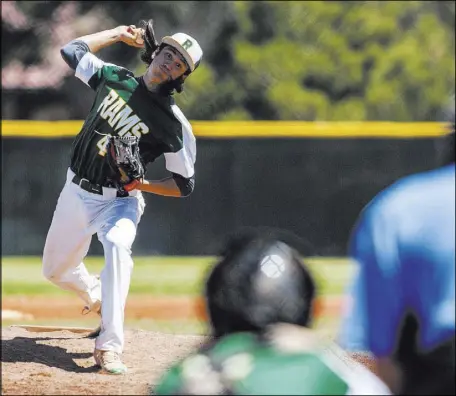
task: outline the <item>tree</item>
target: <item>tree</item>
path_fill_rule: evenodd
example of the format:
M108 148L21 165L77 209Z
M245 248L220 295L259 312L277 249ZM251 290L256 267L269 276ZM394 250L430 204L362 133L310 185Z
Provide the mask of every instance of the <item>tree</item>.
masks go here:
M234 2L238 25L232 41L234 64L230 75L223 78L236 84L242 92L238 96L242 103L232 103L237 107L244 107L253 119L350 120L372 120L417 121L435 120L436 115L454 89L454 24L449 23L449 18L442 20L442 6L438 9L433 2L391 2L373 1L329 2L313 1L301 2ZM454 13L454 2L444 2L450 13Z
M218 120L233 119L296 120L353 120L434 121L455 87L454 1L235 1L231 2L195 1L174 2L158 1L76 2L2 2L2 88L7 98L2 105L6 117L83 118L89 109L86 89L74 89L77 83L58 53L60 42L101 29L151 18L155 20L157 37L183 30L197 38L204 50L203 60L197 72L186 80L184 93L176 96L176 101L190 119ZM120 64L141 75L145 68L136 49L119 44L102 50L100 56L107 61ZM28 69L48 64L61 66L56 72L48 73L48 66L42 67L39 78L24 73ZM21 19L10 10L13 4L27 19L20 25ZM48 103L49 112L40 113L43 103ZM35 84L39 82L46 84L46 78L48 82L46 89ZM42 100L33 101L38 95Z

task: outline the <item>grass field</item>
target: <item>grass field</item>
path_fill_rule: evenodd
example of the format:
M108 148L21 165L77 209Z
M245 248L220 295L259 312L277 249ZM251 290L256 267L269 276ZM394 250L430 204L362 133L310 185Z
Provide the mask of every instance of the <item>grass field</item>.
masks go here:
M162 295L177 295L192 296L200 294L202 285L209 269L215 261L213 257L134 257L135 264L132 276L130 293L135 294ZM1 267L2 275L2 296L47 294L59 295L68 293L59 289L44 278L41 272L41 263L39 257L2 257ZM316 280L320 295L338 295L343 293L348 281L352 275L353 268L348 260L339 258L310 258L307 262ZM99 273L104 265L102 257L88 257L85 262L90 272Z
M130 289L130 295L165 296L196 296L201 294L202 286L209 269L216 260L212 257L154 257L134 257L135 262ZM41 263L39 257L2 257L1 267L2 275L2 297L19 296L30 298L34 296L49 296L49 304L52 304L52 300L61 296L67 296L71 293L59 289L44 278L41 272ZM341 258L311 258L306 260L312 273L316 279L319 296L342 295L353 273L353 267L348 260ZM203 334L206 330L206 324L197 320L178 320L168 321L148 319L133 319L127 317L125 325L129 328L137 328L172 333ZM97 324L97 319L93 317L77 316L72 320L33 320L26 322L41 325L55 325L93 327ZM330 334L336 330L340 318L324 317L318 320L315 326L328 330ZM85 262L90 272L99 273L104 265L102 257L88 257ZM17 323L17 321L3 320L3 327Z

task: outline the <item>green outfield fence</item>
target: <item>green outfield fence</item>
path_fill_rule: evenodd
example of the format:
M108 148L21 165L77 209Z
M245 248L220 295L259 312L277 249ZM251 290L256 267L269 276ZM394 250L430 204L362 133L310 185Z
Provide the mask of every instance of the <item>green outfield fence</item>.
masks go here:
M266 226L287 229L307 240L310 256L344 256L350 231L360 211L376 193L402 176L436 167L439 157L437 143L446 132L442 123L349 122L328 122L254 121L212 122L194 121L193 126L197 139L196 186L194 193L186 199L165 198L145 193L147 207L140 224L134 247L135 255L214 255L226 234L244 226ZM2 176L2 255L40 255L67 169L73 136L79 131L83 121L28 121L2 120L3 164L7 165ZM147 178L160 178L167 175L162 157L148 167ZM101 246L95 237L88 254L102 255Z

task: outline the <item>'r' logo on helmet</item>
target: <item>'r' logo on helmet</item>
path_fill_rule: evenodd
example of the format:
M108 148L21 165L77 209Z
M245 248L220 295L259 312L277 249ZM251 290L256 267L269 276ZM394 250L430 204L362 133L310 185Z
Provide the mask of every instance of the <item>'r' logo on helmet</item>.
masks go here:
M182 47L186 50L188 50L193 44L193 42L191 40L187 39L182 45Z

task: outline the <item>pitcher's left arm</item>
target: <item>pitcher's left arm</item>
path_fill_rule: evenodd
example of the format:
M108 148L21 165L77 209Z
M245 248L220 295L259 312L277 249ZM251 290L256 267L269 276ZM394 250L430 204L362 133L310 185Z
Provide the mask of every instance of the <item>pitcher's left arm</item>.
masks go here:
M187 197L194 191L195 183L196 141L191 125L177 105L172 105L171 108L181 125L181 135L178 140L181 145L177 151L176 150L164 153L166 168L172 175L168 177L160 180L137 180L125 189L137 189L142 191L164 196L177 197Z

